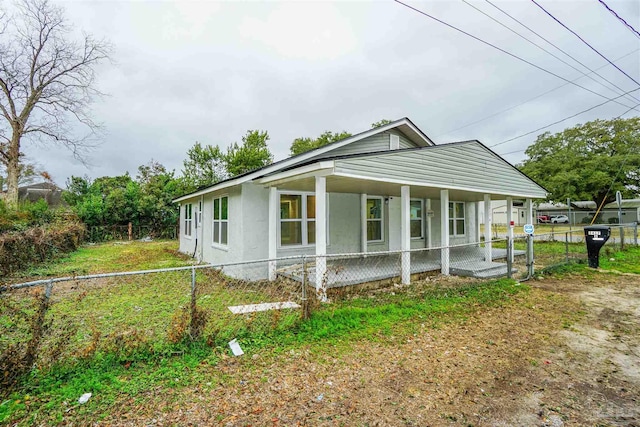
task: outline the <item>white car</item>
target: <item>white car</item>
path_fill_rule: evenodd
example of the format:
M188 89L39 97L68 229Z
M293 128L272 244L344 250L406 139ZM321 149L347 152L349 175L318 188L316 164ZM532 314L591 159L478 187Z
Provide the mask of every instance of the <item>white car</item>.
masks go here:
M551 223L564 223L568 224L569 223L569 219L567 215L557 215L551 217Z

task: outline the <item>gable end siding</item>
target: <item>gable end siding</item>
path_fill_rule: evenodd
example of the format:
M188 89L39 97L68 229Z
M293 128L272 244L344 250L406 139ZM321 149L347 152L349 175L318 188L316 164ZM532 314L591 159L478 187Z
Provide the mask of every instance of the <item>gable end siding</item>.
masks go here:
M442 188L464 188L479 192L519 195L530 195L542 198L547 196L543 189L518 171L504 162L478 143L470 143L436 147L417 151L380 154L362 158L340 159L335 162L335 172L366 177L385 177L401 181L422 182Z
M312 160L319 160L325 158L340 156L386 151L390 150L390 134L398 135L400 139L399 149L419 147L406 137L403 133L396 130L391 130L355 142L321 155L312 158Z

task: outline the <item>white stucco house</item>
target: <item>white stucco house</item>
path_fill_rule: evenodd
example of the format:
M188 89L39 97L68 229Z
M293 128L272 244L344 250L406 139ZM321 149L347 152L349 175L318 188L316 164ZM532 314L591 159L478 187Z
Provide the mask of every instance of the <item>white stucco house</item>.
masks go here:
M203 262L218 264L283 257L303 254L316 255L315 278L323 277L326 270L326 254L357 253L449 246L453 244L480 242L480 204L486 207L483 223L491 223L491 200L502 200L509 213L513 198L526 201L528 222L532 222L532 200L547 196L544 189L478 141L474 140L437 145L407 117L320 148L276 162L268 166L221 182L175 199L180 205L180 251L194 255ZM276 278L278 263L272 261L251 270L250 278ZM411 257L402 255L403 282L409 282ZM449 251L442 249L440 256L442 274L449 274ZM249 276L240 269L237 274Z

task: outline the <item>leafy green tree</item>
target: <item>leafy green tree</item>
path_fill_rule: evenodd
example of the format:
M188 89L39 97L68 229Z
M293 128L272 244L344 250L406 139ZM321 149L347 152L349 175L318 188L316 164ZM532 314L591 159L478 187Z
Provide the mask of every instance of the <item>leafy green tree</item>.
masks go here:
M159 229L176 224L179 216L178 206L171 201L181 194L183 190L178 179L174 178L174 171L169 172L162 164L152 160L151 162L138 168L138 173L136 180L140 188L140 198L138 201L138 211L141 223L147 225L151 225L153 229Z
M101 177L92 182L89 178L71 177L67 182L68 188L63 197L86 224L90 226L109 225L125 225L131 222L138 225L140 217L138 207L138 201L140 197L140 186L127 174L114 177Z
M292 143L290 149L290 155L294 156L329 144L347 138L351 136L351 134L345 131L334 133L330 131L325 131L315 139L306 137L296 138Z
M242 145L234 143L228 147L227 152L224 157L225 166L227 172L230 177L236 176L268 165L273 162L273 156L269 150L267 143L269 136L266 131L248 130L245 136L242 137Z
M208 186L226 178L227 174L225 157L218 146L207 145L203 145L197 142L187 151L187 159L183 161L182 178L183 191L186 193L194 191L198 188Z
M546 188L550 193L548 197L550 201L561 202L569 198L573 200L591 200L599 204L614 201L616 191L621 191L624 197L635 197L640 190L640 116L627 119L597 120L578 125L555 134L547 132L539 136L534 143L524 153L529 157L518 166L520 170Z
M382 119L377 122L372 123L371 126L372 128L376 128L381 127L393 122L392 120L386 119Z

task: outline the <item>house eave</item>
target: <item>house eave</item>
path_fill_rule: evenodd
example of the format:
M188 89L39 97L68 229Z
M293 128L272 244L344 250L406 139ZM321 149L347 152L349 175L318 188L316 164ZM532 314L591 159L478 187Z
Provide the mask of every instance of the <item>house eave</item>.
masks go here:
M311 164L297 168L290 169L282 172L271 174L255 180L256 183L267 186L271 186L295 180L308 178L314 176L325 176L333 174L335 165L335 161L321 161L316 163Z
M428 181L420 181L406 180L382 177L361 176L356 174L352 174L341 172L335 172L331 175L337 177L349 178L357 180L371 181L401 185L435 188L446 190L453 190L469 192L481 194L488 194L509 197L513 197L537 199L544 198L548 195L542 192L536 193L525 193L505 192L498 189L486 190L480 190L476 188L463 186L449 185L444 186L440 184L432 183Z
M244 183L269 174L275 173L281 170L290 168L308 161L317 156L369 137L373 135L387 131L391 129L398 128L409 138L415 143L420 146L427 146L436 145L431 140L406 117L380 127L371 129L353 136L316 149L277 162L270 165L238 177L229 179L186 195L174 199L172 203L179 203L183 201L192 199L199 196Z

